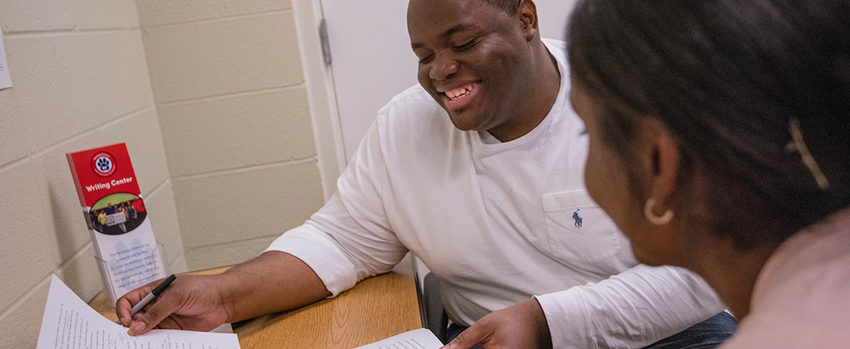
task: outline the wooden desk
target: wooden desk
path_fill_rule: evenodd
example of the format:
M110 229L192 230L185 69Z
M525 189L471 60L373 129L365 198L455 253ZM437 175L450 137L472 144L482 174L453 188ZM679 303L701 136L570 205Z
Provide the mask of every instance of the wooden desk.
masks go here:
M242 349L279 348L313 348L348 349L374 342L400 333L422 327L420 321L415 285L413 277L405 274L391 272L361 281L358 285L333 299L329 299L292 311L258 317L235 329ZM111 320L117 320L114 310L107 303L106 297L101 293L89 303L92 307ZM221 273L226 268L220 268L199 272L205 274Z

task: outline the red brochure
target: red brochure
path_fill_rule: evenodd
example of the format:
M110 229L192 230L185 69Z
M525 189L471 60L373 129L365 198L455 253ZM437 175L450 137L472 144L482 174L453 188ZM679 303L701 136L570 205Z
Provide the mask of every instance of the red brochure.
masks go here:
M90 231L98 265L105 288L113 303L121 296L136 288L166 276L161 254L154 236L131 161L125 143L112 145L66 154L74 180L86 222Z

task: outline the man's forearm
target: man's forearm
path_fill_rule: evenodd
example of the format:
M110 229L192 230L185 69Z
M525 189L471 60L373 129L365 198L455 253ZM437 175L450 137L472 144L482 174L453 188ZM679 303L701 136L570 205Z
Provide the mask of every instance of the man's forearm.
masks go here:
M537 297L549 323L554 347L584 347L595 345L606 347L643 347L679 332L722 311L724 306L712 289L694 273L671 267L651 267L640 265L594 284L574 287L568 290Z
M223 301L228 314L228 322L240 321L263 315L297 308L318 301L331 295L321 280L309 266L299 259L285 252L268 251L255 258L235 266L220 275L220 288Z

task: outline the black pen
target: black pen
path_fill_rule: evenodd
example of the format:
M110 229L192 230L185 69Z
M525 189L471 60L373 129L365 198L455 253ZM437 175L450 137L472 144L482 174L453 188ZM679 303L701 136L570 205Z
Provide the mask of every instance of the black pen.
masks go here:
M161 294L177 277L173 274L172 274L156 287L130 310L130 317L131 317L140 310L152 300Z

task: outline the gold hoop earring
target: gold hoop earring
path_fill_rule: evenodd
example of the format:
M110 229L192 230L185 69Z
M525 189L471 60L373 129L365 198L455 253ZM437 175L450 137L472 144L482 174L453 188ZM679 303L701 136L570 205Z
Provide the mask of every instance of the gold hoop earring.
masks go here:
M649 198L646 202L644 212L647 220L648 220L655 225L663 225L669 223L672 219L674 214L672 210L668 209L662 216L658 216L654 214L653 210L656 203L654 198Z

